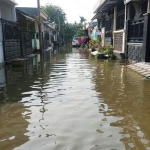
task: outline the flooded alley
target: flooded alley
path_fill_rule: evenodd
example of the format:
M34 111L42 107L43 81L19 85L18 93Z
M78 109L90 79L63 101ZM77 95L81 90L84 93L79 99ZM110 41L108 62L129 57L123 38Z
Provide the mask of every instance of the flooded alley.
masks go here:
M0 150L150 150L150 81L145 79L141 76L126 68L125 63L115 60L96 60L90 57L88 52L74 48L65 47L65 48L60 49L59 53L55 55L48 52L42 55L38 55L30 59L21 66L19 67L13 67L9 65L4 69L0 70L0 124Z

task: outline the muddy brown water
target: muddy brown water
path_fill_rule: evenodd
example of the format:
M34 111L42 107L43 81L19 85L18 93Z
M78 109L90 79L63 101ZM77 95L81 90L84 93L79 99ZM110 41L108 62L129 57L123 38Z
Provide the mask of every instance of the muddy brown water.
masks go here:
M89 58L89 53L75 48L71 49L63 48L58 55L51 56L48 51L46 54L29 59L22 67L14 67L8 66L4 69L0 70L0 138L0 150L150 150L150 82L134 72L126 68L125 64L119 61L103 60L96 60L90 57Z

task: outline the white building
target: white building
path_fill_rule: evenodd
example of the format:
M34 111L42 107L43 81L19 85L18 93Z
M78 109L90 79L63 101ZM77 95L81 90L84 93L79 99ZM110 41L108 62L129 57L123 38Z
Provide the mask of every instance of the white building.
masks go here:
M0 0L0 18L11 21L14 21L12 22L16 21L16 17L15 6L17 3L16 4L15 0ZM0 22L0 63L1 65L4 61L3 46L3 40L2 27L1 20Z

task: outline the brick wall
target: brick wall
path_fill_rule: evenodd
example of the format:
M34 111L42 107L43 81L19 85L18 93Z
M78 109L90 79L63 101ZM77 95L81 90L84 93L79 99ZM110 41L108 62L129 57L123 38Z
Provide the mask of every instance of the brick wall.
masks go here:
M114 36L114 49L118 51L122 52L123 36L123 32L118 32L120 33L115 33Z

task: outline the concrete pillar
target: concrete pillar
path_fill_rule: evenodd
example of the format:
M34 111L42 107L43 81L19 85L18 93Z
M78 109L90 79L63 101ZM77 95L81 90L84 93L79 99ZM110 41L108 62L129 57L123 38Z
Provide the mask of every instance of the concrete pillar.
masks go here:
M2 25L1 20L0 22L0 64L4 63L4 59L3 46L3 38ZM0 18L1 16L1 10L0 12Z
M12 21L14 21L15 23L16 19L16 12L15 5L12 5Z
M116 31L116 27L117 19L117 7L115 5L114 10L114 22L113 31Z
M150 0L148 0L148 2L147 13L150 13Z
M126 29L126 25L127 15L127 4L125 4L125 14L124 25L124 29Z
M126 38L127 34L126 33L127 29L126 31L127 25L126 27L127 14L127 4L125 4L125 13L124 26L123 39L123 51L125 54L126 56L127 43Z
M126 3L127 15L127 20L130 20L131 19L130 14L130 5L127 5Z

